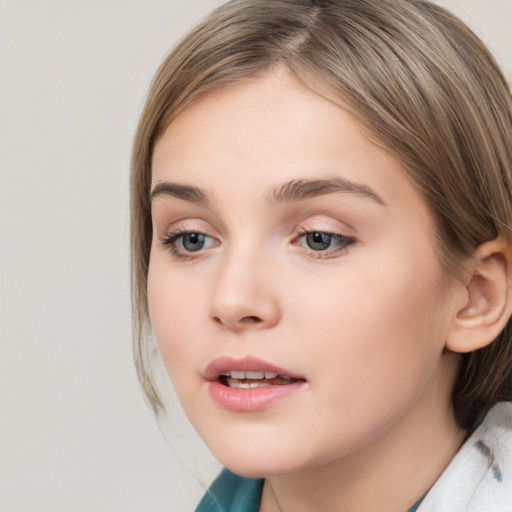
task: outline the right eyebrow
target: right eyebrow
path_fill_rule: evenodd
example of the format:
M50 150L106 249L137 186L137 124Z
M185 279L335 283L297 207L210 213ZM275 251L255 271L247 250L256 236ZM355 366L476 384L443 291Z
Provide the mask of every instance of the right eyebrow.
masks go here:
M211 203L207 192L198 187L194 186L168 182L166 181L161 181L156 184L150 194L151 201L160 196L168 196L198 204L205 205Z

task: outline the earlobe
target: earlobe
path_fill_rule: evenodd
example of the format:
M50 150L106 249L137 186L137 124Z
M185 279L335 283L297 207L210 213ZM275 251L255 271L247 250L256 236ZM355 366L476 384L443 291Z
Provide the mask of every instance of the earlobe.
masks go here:
M492 342L504 328L512 312L512 252L509 244L498 238L480 246L476 251L469 278L465 289L466 297L465 304L458 310L451 329L447 338L446 347L453 352L464 353L473 351L484 347Z

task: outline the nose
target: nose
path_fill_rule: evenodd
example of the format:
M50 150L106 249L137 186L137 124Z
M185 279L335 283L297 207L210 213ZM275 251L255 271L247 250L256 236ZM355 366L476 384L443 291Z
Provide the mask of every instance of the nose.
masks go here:
M211 300L209 313L213 321L232 331L238 332L250 329L267 329L276 325L280 319L281 313L278 298L278 289L276 281L272 276L269 265L265 263L261 257L254 257L243 253L240 251L236 254L227 255L220 267L217 276L216 283Z

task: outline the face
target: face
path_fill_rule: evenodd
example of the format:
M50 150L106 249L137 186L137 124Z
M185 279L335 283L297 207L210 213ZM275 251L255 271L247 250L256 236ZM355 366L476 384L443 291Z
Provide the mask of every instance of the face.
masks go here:
M267 476L301 471L353 457L394 433L404 439L415 425L429 424L430 419L447 413L453 366L445 360L444 344L457 304L435 249L435 227L431 213L396 158L369 142L361 126L344 110L297 84L283 71L205 94L173 122L156 144L153 160L152 195L153 238L148 279L150 317L161 355L188 418L218 459L229 468L245 476Z

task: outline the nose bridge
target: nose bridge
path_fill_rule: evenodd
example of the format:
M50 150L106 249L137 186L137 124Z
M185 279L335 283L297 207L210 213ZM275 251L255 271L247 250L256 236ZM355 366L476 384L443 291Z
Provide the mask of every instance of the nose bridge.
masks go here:
M245 242L239 242L230 246L223 255L222 260L219 265L210 306L210 315L215 321L232 330L241 330L251 328L265 328L272 327L278 320L280 316L277 291L271 278L272 273L268 259L257 243Z

